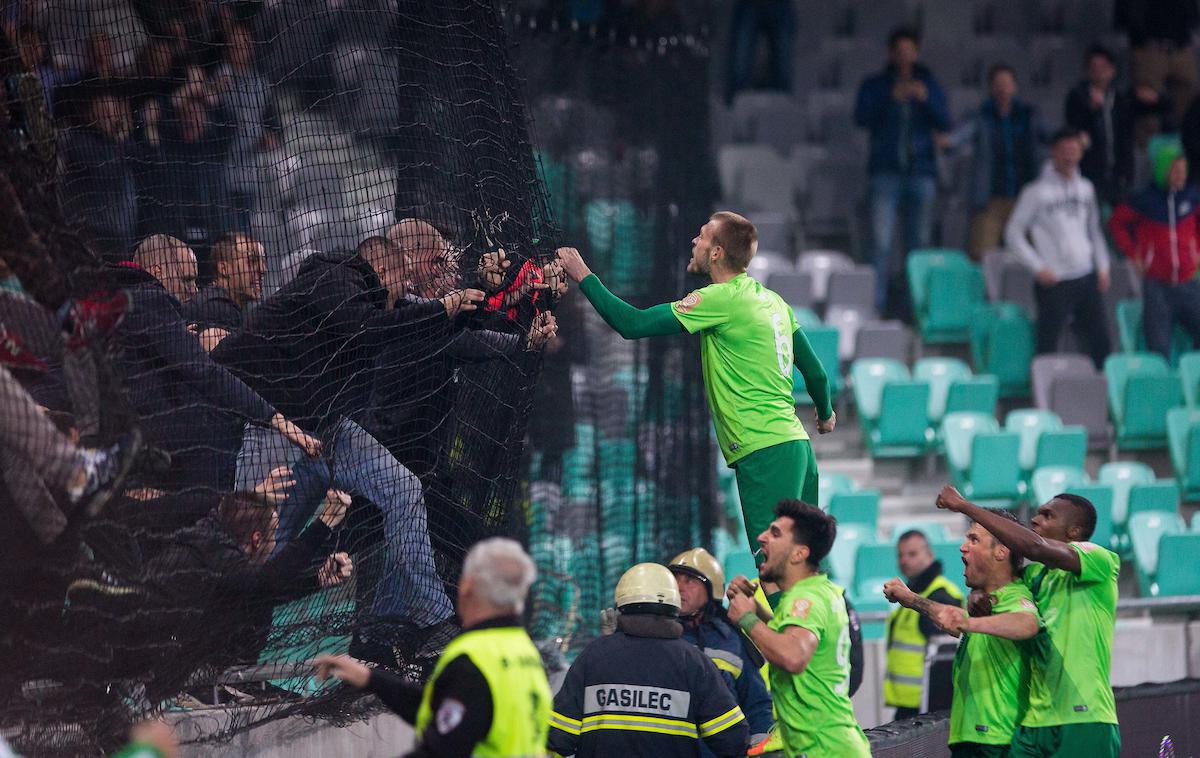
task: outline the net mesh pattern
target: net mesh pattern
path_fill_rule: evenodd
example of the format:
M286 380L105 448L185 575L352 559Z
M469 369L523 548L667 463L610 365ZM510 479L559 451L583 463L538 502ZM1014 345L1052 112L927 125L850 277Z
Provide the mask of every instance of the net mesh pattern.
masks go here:
M319 653L345 652L419 676L455 628L452 598L463 555L482 536L526 536L530 515L518 495L526 420L558 412L534 394L558 291L550 262L558 235L540 182L503 16L491 0L218 3L54 0L12 4L4 19L3 257L7 289L0 297L4 341L2 493L7 524L1 547L0 729L23 755L94 754L118 744L131 720L166 709L226 706L190 723L189 740L220 740L266 719L298 714L342 722L366 717L370 702L343 688L316 682L304 662Z

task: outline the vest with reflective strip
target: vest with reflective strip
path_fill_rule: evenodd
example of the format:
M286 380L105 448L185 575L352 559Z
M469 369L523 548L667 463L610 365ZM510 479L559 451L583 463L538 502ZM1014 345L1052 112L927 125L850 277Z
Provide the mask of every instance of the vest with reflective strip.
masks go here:
M920 632L919 623L920 613L901 606L892 611L888 621L887 667L884 684L885 703L890 706L916 708L921 704L923 673L927 640ZM957 587L943 576L939 575L919 594L926 598L940 588L962 603L963 596Z
M486 680L490 690L493 712L491 727L484 740L477 744L472 755L491 758L519 758L545 755L551 709L553 699L542 664L540 655L525 631L521 628L499 627L464 632L447 646L426 685L416 719L416 731L419 738L431 724L437 729L431 706L433 690L437 679L448 664L460 656L467 655Z

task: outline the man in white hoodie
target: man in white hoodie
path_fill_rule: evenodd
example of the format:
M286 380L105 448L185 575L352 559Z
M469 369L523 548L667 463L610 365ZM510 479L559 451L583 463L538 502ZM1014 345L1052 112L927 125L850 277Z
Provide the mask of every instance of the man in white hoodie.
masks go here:
M1109 287L1109 255L1100 225L1100 213L1093 184L1078 171L1083 149L1079 133L1072 129L1062 129L1053 136L1051 158L1044 166L1039 178L1024 187L1005 229L1006 246L1035 274L1037 308L1037 353L1056 352L1062 330L1069 321L1097 367L1101 367L1110 350L1110 341L1102 295Z

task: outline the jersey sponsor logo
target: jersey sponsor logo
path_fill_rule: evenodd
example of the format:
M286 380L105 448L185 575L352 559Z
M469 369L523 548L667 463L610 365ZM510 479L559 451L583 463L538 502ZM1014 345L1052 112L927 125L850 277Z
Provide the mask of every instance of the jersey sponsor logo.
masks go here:
M687 719L690 703L690 692L655 687L621 684L603 684L586 686L584 694L584 715L605 712L619 712L666 716L683 719Z
M464 704L455 699L449 698L443 701L436 714L436 727L439 734L445 735L452 731L462 723L466 710Z
M698 292L694 291L682 299L675 303L676 310L682 313L688 312L700 304L702 297Z
M803 619L807 619L812 609L812 602L806 598L800 598L793 602L790 616Z

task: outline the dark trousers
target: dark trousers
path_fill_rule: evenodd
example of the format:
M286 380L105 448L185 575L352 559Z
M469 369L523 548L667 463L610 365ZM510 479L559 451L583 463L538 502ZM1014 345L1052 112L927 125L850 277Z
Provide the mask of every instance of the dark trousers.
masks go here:
M1143 281L1143 327L1147 349L1160 354L1170 360L1172 330L1176 324L1182 326L1190 336L1193 348L1200 348L1200 281L1194 280L1174 285L1146 277Z
M1050 286L1035 285L1035 291L1038 315L1036 336L1038 354L1057 352L1063 328L1070 322L1081 345L1085 346L1097 369L1102 369L1104 361L1110 351L1110 339L1102 294L1098 291L1097 275L1093 272L1083 277L1062 281Z

